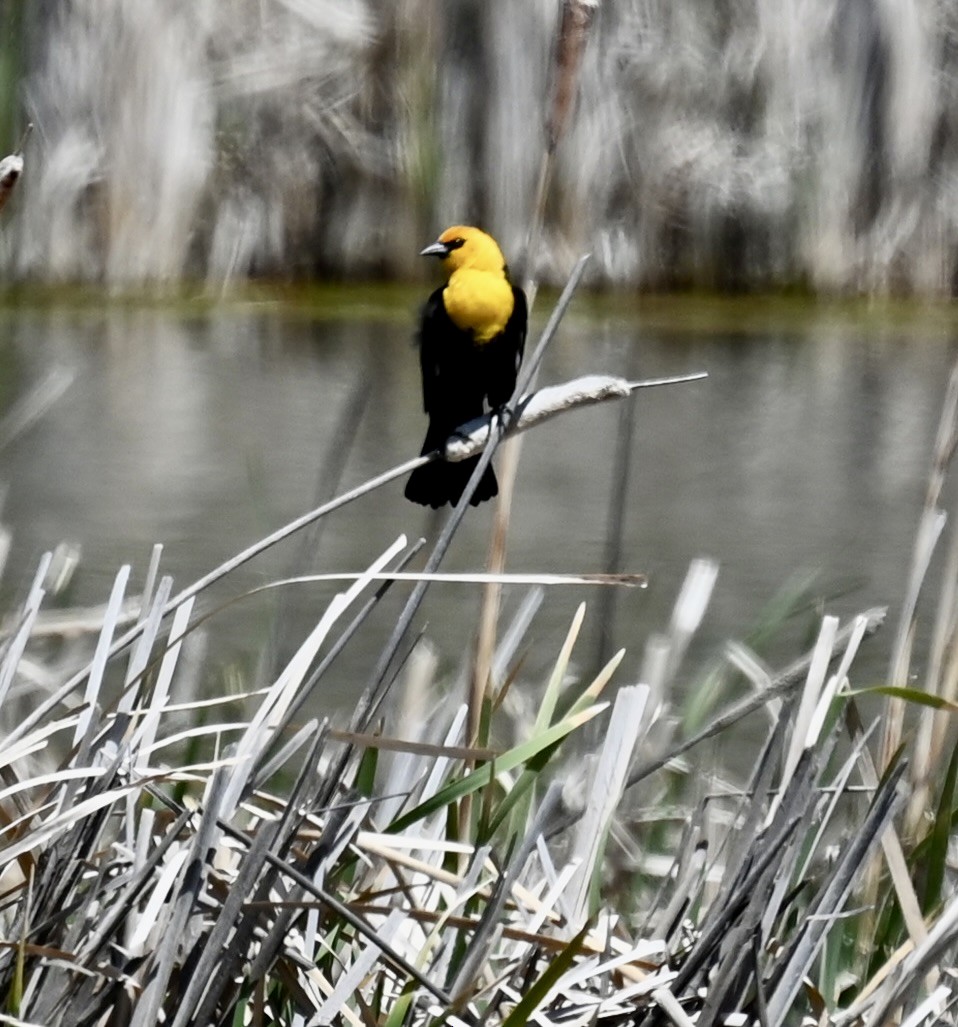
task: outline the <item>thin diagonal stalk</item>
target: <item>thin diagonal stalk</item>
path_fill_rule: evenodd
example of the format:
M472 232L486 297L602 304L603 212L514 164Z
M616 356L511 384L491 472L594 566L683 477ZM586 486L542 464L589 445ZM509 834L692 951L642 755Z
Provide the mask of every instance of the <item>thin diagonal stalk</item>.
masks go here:
M166 617L182 604L272 547L317 520L380 487L408 473L430 460L429 456L414 458L387 471L288 523L220 565L171 598L162 609ZM7 740L11 744L31 730L81 684L87 679L91 668L86 665L38 706L35 711L11 732ZM113 658L139 637L146 628L146 622L141 620L112 644L107 658Z
M424 580L415 586L381 655L366 691L357 706L367 725L369 716L375 712L381 699L381 686L428 588L429 582ZM489 440L459 502L452 511L436 543L424 569L424 575L436 572L445 555L469 505L469 501L491 460L501 440L505 427L504 421L500 418L490 433ZM548 346L554 337L582 276L588 257L584 256L578 261L555 307L529 363L521 375L509 405L510 411L514 410L514 399L524 393Z
M274 866L306 892L312 895L326 906L337 916L379 947L387 960L398 970L422 986L443 1004L448 1006L451 1002L449 994L429 980L425 975L390 946L386 945L377 935L375 929L332 895L319 886L310 878L271 852L267 852L264 860ZM217 826L228 836L239 842L248 850L252 848L254 842L247 835L228 822L217 819ZM147 789L153 797L176 814L182 813L182 806L158 789L148 784Z
M525 273L524 285L530 313L534 307L537 291L535 269L545 218L545 213L559 144L569 125L578 89L579 70L592 22L599 0L563 0L552 64L552 80L546 104L544 124L544 147L524 255ZM467 740L472 744L477 740L483 697L489 685L501 602L501 585L491 584L484 588L468 710ZM491 573L501 573L505 568L507 544L515 482L522 445L517 437L505 444L499 478L500 493L492 528L487 565ZM536 360L527 380L532 381L539 364Z
M940 417L924 504L914 543L907 589L895 637L889 671L889 683L903 688L907 683L907 671L914 628L916 607L933 551L944 523L944 516L938 506L948 466L958 444L958 364L952 370ZM884 771L900 743L903 727L905 702L893 697L887 703L878 762L880 772Z
M442 455L437 451L405 462L361 484L319 507L300 516L223 563L171 598L163 607L163 617L167 616L179 606L272 547L319 519ZM460 503L451 515L436 545L425 573L431 573L437 569L458 527L473 492L506 430L506 425L499 419L480 458L479 468L473 475ZM525 393L548 345L553 338L581 279L588 256L583 256L577 263L556 305L524 374L520 377L514 396ZM88 678L90 667L86 666L72 676L11 732L7 742L13 743L33 728ZM423 583L414 592L372 678L374 690L382 682L412 618L421 603L427 583ZM146 621L140 621L112 643L107 658L113 658L139 637L146 628Z

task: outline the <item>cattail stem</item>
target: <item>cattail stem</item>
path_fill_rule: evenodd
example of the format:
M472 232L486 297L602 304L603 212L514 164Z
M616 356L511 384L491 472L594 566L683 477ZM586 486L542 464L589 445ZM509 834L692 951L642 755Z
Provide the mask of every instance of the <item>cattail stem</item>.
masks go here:
M553 152L566 131L578 90L579 73L588 36L599 0L564 0L554 61L554 75L551 100L546 126L548 152Z
M524 256L524 287L530 312L533 307L537 290L535 271L557 148L568 126L578 88L578 76L589 31L599 0L563 0L553 61L553 77L544 125L545 148L538 178ZM474 743L480 721L482 697L488 687L496 636L501 596L500 587L491 584L483 594L469 702L468 738ZM503 448L503 457L499 473L500 496L494 522L487 563L491 573L504 571L514 485L521 451L521 440L510 440ZM538 362L534 360L526 384L532 384Z

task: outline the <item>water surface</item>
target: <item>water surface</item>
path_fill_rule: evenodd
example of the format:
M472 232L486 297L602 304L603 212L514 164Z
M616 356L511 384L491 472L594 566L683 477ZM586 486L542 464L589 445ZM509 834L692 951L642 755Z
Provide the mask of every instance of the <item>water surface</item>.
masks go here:
M691 559L710 555L721 567L715 596L683 680L728 637L739 637L789 578L817 570L825 609L844 614L878 603L897 604L904 582L944 388L955 352L948 316L883 318L833 310L712 306L675 299L630 307L583 301L567 320L541 371L545 383L599 370L639 378L707 370L708 380L635 395L627 467L615 464L622 407L612 404L566 415L525 437L509 545L509 570L586 572L604 569L611 495L621 474L628 476L619 569L649 573L650 588L620 593L614 615L603 613L614 643L630 650L619 681L635 680L647 635L663 627ZM424 426L411 328L416 300L410 296L395 304L355 306L349 314L275 303L234 304L201 311L155 308L16 308L0 313L0 414L56 364L70 369L74 383L38 423L0 452L0 479L7 489L3 517L14 537L2 585L7 598L22 596L41 554L65 539L82 546L81 567L64 603L103 603L119 564L130 561L135 583L142 584L153 542L164 543L163 568L178 589L330 494L360 483L418 452ZM435 538L440 522L405 501L398 481L330 516L317 534L292 540L233 575L214 592L222 601L282 575L364 568L401 533ZM207 626L215 664L253 665L270 637L287 653L324 608L335 586L313 584L245 601L217 615ZM585 670L597 659L599 603L593 589L550 591L534 625L524 672L530 690L539 687L577 603L586 598L591 610L578 658ZM478 605L477 589L451 585L433 589L417 621L439 648L443 675L452 676L469 644ZM320 703L347 707L363 685L408 587L398 587L326 684ZM483 568L493 510L489 504L470 512L447 560L449 570ZM861 673L872 678L882 668L889 639L873 642ZM364 399L356 430L344 430L346 414ZM788 637L769 658L785 660L795 652ZM272 634L277 604L282 603L282 633ZM522 589L506 594L507 611L520 602ZM341 478L329 477L341 457Z

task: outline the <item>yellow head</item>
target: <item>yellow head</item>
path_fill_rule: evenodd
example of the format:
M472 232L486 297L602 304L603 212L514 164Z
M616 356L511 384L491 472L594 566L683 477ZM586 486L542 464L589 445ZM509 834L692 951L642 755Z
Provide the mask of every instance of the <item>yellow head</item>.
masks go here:
M437 241L421 251L421 255L439 256L448 275L458 270L465 269L503 273L505 269L505 261L499 246L491 236L475 227L459 225L448 228L439 237Z

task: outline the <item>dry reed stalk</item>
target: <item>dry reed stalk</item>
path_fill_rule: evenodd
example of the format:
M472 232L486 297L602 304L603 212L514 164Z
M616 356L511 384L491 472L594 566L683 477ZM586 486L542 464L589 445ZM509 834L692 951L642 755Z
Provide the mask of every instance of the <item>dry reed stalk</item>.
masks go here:
M958 364L951 372L940 420L926 495L913 550L907 590L895 638L889 673L889 685L906 688L916 619L916 607L933 551L944 525L944 515L938 506L948 466L958 443ZM881 770L885 769L901 742L905 704L903 700L892 697L887 704L878 764Z
M906 591L893 645L888 683L899 688L907 687L917 615L917 605L934 550L944 527L945 515L938 506L947 470L958 442L958 365L954 366L949 379L936 438L928 484L914 544ZM883 852L909 934L916 945L922 944L927 934L918 900L908 871L900 838L894 827L890 826L882 838ZM903 733L905 700L892 696L886 702L877 768L872 763L867 750L863 754L861 771L865 786L876 787L881 774L886 773L901 743ZM876 904L882 871L881 860L876 856L871 859L864 876L863 903L869 911L862 918L857 940L858 952L861 959L867 958L877 914ZM928 773L929 763L916 751L916 766L910 773L911 780L919 786ZM910 823L915 817L915 798L906 820ZM934 687L935 683L929 678L927 685Z
M483 699L490 684L500 608L502 587L498 580L490 583L484 588L478 630L474 671L472 676L468 706L467 738L470 745L478 744ZM518 439L510 439L503 446L503 458L500 474L499 500L496 507L487 565L492 573L501 574L505 569L508 531L520 443Z
M567 128L578 89L579 72L591 24L600 0L563 0L553 64L553 79L545 123L545 146L524 257L525 269L524 283L529 309L533 308L536 294L535 267L556 150ZM489 687L501 600L501 586L491 584L483 594L469 702L470 707L469 738L473 743L480 723L482 698ZM490 543L487 565L490 572L499 574L504 570L515 480L521 451L521 440L511 438L504 446L499 474L500 492Z
M333 499L339 490L342 478L358 434L358 428L366 408L369 392L365 387L362 372L357 372L351 391L339 414L338 422L331 434L317 474L314 495L314 505L319 506ZM281 594L273 616L270 641L262 655L263 668L273 674L278 671L278 664L285 641L283 633L287 621L289 594L285 589ZM290 557L288 576L311 566L318 552L325 518L312 523L302 534L297 552Z
M958 608L958 526L953 525L939 597L925 686L926 692L940 697L949 703L954 703L956 686L954 641ZM947 765L947 755L943 751L953 713L948 709L923 708L920 713L911 768L911 777L914 789L910 797L904 821L904 834L915 838L932 798L932 784L938 775L935 769Z
M956 598L956 586L958 586L958 523L954 527L954 536L948 560L943 593L946 589L951 602L951 615L947 628L948 656L940 675L939 693L946 703L954 705L958 700L958 649L953 642L958 628L956 621L958 614L958 598ZM946 742L947 735L953 724L953 715L949 709L934 711L931 741L928 747L932 756L928 767L942 765L935 760L941 758Z
M622 561L623 538L628 495L631 482L632 451L634 437L635 405L631 403L620 406L613 461L613 478L610 489L609 505L606 523L603 569L608 572L619 566ZM598 641L596 662L600 665L607 659L612 646L618 604L613 596L600 598L599 620L601 624Z
M759 694L751 694L733 703L696 734L671 747L668 752L654 756L640 762L631 770L626 785L627 789L632 788L666 766L671 761L677 760L702 743L719 735L751 714L779 698L792 694L804 681L812 662L814 649L795 660L771 679L767 687ZM877 631L884 621L886 608L872 608L861 613L838 632L835 638L836 649L847 644L849 638L860 630L867 636ZM556 823L550 832L550 837L572 827L581 818L581 812L572 812ZM864 620L864 628L859 627Z
M921 907L912 882L900 836L891 823L881 835L882 851L902 914L904 922L913 943L917 945L923 941L927 934L922 915ZM871 861L864 877L867 912L862 917L863 928L859 934L859 946L863 945L874 924L877 892L880 875L880 861L877 856ZM880 779L868 748L862 745L859 762L859 773L863 783L870 791L875 792L879 787ZM850 705L846 710L846 725L852 741L859 742L863 730L853 709ZM870 893L873 901L867 901Z

